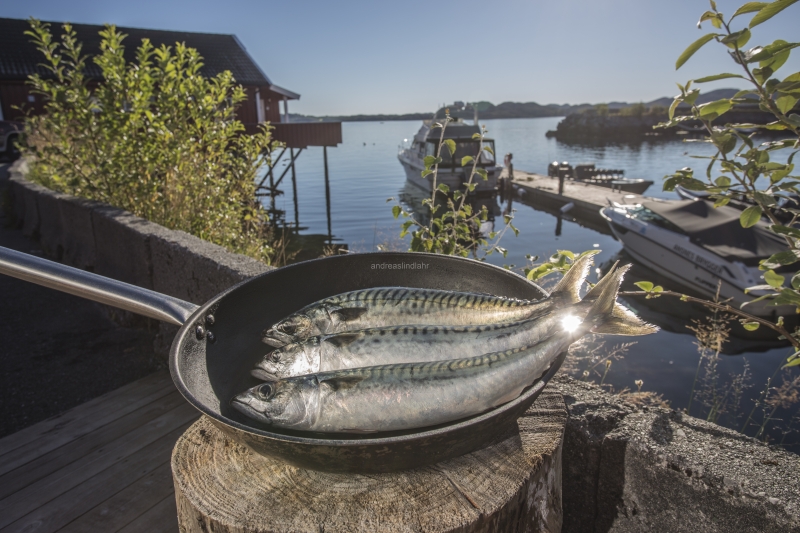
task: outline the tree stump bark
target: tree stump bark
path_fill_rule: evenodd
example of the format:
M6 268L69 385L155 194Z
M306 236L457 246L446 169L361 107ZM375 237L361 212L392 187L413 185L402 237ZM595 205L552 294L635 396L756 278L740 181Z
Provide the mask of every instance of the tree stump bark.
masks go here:
M561 458L563 433L567 415L562 395L548 386L528 411L511 426L500 441L481 450L431 466L400 472L368 475L327 473L301 469L254 453L243 445L229 440L204 417L188 429L177 442L172 455L172 467L181 533L322 532L510 532L514 531L559 532L562 524L561 495Z

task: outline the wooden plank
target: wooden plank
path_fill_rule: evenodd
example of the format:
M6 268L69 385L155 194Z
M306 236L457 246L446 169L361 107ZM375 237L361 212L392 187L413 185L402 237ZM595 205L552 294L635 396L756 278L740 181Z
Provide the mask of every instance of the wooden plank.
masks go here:
M134 454L166 435L177 427L182 426L189 420L194 420L199 416L196 410L187 402L178 407L125 435L99 450L72 463L43 479L29 485L23 489L0 501L0 528L5 527L24 516L100 473L112 467L117 463Z
M169 460L171 450L175 442L192 422L187 422L174 429L135 453L115 463L108 468L86 480L72 490L61 494L43 505L38 505L32 510L0 530L1 533L22 532L48 533L57 531L107 499L123 490L138 480L159 468L164 468L164 459Z
M168 459L152 471L95 507L85 513L59 530L59 533L78 533L102 531L116 531L125 526L168 496L174 498L174 490L170 465Z
M178 530L177 509L174 494L173 493L123 528L116 533L176 533Z
M160 393L173 385L168 371L159 371L71 409L63 413L0 439L0 468L4 465L6 459L4 455L21 447L44 439L50 441L58 435L66 440L79 437L117 417L125 414L152 400L152 396Z
M0 500L53 473L75 461L87 456L137 428L183 404L185 400L173 386L168 394L84 436L34 459L5 474L0 477Z

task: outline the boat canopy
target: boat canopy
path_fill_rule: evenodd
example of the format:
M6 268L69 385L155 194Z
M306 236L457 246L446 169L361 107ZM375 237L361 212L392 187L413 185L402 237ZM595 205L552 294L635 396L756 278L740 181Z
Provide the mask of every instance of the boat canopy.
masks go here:
M767 225L761 222L750 228L743 228L738 220L742 211L726 206L715 208L711 203L701 200L684 200L669 202L643 201L642 206L662 217L682 230L693 242L729 261L740 261L749 266L756 266L763 259L775 253L786 250L787 246L785 242L770 231Z
M476 133L481 133L480 126L458 122L452 122L445 129L445 139L464 140L472 140L472 136ZM428 142L438 142L442 131L438 128L434 128L429 130L427 138Z

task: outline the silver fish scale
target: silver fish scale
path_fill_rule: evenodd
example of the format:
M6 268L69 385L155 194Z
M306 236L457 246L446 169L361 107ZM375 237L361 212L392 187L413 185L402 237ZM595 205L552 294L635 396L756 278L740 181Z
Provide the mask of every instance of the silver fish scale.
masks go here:
M523 389L541 376L552 360L570 341L569 335L557 335L533 347L526 347L464 359L417 364L402 364L318 373L320 393L316 420L306 420L302 429L328 432L357 431L367 427L384 431L437 424L482 412L517 397ZM354 385L346 386L355 379L359 382Z
M408 301L413 309L418 306L453 307L464 307L468 308L483 307L513 307L529 305L532 301L474 293L462 293L429 289L389 288L369 289L350 292L324 299L322 303L332 305L352 304L379 305L399 305Z

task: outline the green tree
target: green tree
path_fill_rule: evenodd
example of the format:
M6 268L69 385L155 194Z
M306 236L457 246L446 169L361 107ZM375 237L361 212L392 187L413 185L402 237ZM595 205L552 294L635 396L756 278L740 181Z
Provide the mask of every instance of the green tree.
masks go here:
M92 59L103 75L98 84L86 79L87 59L72 27L65 23L60 41L54 39L47 24L31 19L31 30L27 32L43 56L48 76L32 75L29 80L32 91L45 97L45 114L27 117L25 155L31 166L30 178L55 190L112 204L172 229L180 229L230 249L269 262L273 256L266 213L256 201L255 178L260 166L269 162L269 154L274 146L267 126L255 135L244 135L244 127L235 117L235 109L247 96L228 71L207 79L200 74L202 59L196 50L181 44L156 48L145 38L136 51L136 61L128 65L123 56L124 35L108 24L101 32L100 53Z
M753 202L752 206L744 210L740 218L743 227L754 226L764 215L771 223L771 230L785 240L787 249L761 262L760 268L764 271L765 284L750 289L771 291L757 300L770 299L774 305L792 305L800 309L800 272L787 277L776 273L775 269L800 262L800 231L795 226L800 216L800 211L786 201L790 195L800 194L800 176L794 175L793 159L800 147L800 116L792 112L800 97L800 71L781 78L776 74L786 62L792 49L800 44L778 39L767 45L758 45L747 48L752 28L783 12L798 0L778 0L771 2L747 2L727 18L711 0L710 9L701 15L698 27L708 21L717 31L708 33L690 45L675 62L677 70L703 46L713 40L726 48L738 69L738 73L727 72L703 77L678 86L681 94L676 97L669 110L669 121L658 126L671 127L687 120L700 121L708 134L703 142L712 144L716 150L715 155L704 157L709 162L699 180L692 168L685 168L666 178L663 189L672 191L677 184L693 190L705 190L713 194L716 206L726 205L735 195L743 195ZM737 93L731 98L696 105L700 90L691 86L722 79L737 79L745 81L750 87ZM765 125L738 123L721 123L720 117L737 107L755 102L763 112L771 114L775 120ZM789 358L788 366L800 365L800 334L785 331L782 318L775 324L753 319L747 323L767 325L775 329L792 342L796 353ZM751 129L763 129L779 133L779 138L760 142ZM742 15L754 13L746 27L736 30L732 26ZM680 103L691 105L690 113L676 117L675 110ZM785 163L774 160L780 152L788 152ZM781 222L778 215L782 211L789 215L789 222Z

